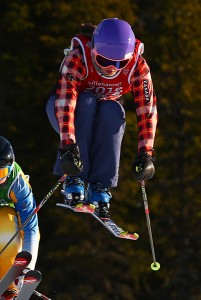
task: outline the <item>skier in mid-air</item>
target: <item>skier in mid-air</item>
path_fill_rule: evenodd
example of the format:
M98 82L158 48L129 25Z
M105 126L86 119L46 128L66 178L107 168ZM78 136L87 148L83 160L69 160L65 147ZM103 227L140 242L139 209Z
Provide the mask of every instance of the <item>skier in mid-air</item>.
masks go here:
M35 201L30 184L29 183L28 176L24 174L20 166L16 163L13 149L9 141L0 135L0 221L0 247L2 250L8 241L17 231L20 225L24 223L36 207ZM0 255L0 281L12 265L16 254L22 251L27 251L32 254L32 259L26 270L34 268L37 260L39 243L39 231L37 214L34 214L33 216L20 233L4 251ZM20 276L15 282L11 284L5 292L0 297L1 300L9 300L13 299L17 296L23 281L23 276Z
M136 112L138 129L138 147L133 165L134 177L136 181L148 180L153 177L155 172L153 156L153 149L157 120L157 113L156 98L153 87L149 66L142 56L144 45L135 36L131 27L126 21L115 18L109 18L102 21L96 26L88 24L81 26L82 32L73 38L70 49L61 64L59 78L55 91L51 96L47 104L47 111L48 117L53 127L60 135L60 142L54 174L61 176L65 172L68 176L64 184L65 195L69 205L73 206L84 201L95 205L97 215L102 218L110 218L109 203L112 197L109 187L117 187L122 138L125 130L125 111L121 101L124 94L132 92ZM87 184L87 189L85 194L85 184Z

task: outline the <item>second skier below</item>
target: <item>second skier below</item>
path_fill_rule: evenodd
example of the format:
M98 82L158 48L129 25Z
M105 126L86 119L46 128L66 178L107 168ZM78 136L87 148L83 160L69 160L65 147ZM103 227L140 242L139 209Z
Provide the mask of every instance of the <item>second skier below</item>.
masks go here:
M22 170L15 160L14 151L9 141L0 135L0 218L1 222L0 229L0 251L17 231L20 225L26 221L28 217L34 210L36 206L35 199L33 195L31 187L28 181L28 177L24 175ZM30 269L34 269L37 260L39 241L39 232L37 215L35 214L20 233L0 255L0 279L4 276L13 264L16 254L21 251L27 251L31 253L32 259L27 268ZM23 276L20 276L15 282L10 285L0 298L2 300L11 300L17 295L23 281Z

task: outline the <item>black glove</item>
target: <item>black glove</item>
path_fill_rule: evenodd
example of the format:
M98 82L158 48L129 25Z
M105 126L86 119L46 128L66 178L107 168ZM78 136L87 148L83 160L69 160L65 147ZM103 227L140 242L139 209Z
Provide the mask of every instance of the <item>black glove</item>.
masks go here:
M66 145L62 150L60 150L61 155L60 160L60 166L62 171L66 174L70 176L74 176L76 175L83 170L83 165L80 156L79 148L77 144L68 144L70 145Z
M137 154L135 160L133 164L134 177L137 182L140 182L144 180L148 180L152 178L154 176L155 170L154 164L155 158L153 158L146 152L141 152Z

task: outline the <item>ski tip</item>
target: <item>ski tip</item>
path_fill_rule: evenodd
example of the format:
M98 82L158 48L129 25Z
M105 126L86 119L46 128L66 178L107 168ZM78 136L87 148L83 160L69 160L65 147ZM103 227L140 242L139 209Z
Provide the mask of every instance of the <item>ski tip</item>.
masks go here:
M133 240L137 240L139 237L140 236L136 233L123 232L120 234L120 238L129 239Z
M136 241L139 237L140 236L136 233L134 233L134 234Z
M36 270L32 270L28 271L25 275L24 280L25 283L31 283L29 284L36 282L41 281L42 277L42 275L40 271Z
M32 256L30 252L26 251L23 251L19 252L16 256L16 258L23 257L32 258Z
M15 258L14 264L19 266L20 265L27 265L31 262L32 256L30 252L26 251L23 251L19 252L16 256L16 260Z

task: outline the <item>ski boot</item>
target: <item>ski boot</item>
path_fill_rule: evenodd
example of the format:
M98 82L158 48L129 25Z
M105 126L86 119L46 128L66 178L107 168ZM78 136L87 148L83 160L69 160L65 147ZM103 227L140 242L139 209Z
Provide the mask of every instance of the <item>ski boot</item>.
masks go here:
M7 290L1 295L0 299L3 300L14 300L18 295L17 291L13 289L9 289Z
M99 217L103 219L109 219L110 217L109 209L110 205L109 202L112 197L111 193L108 187L104 185L101 183L93 183L88 185L87 194L87 202L93 204L95 207L95 214Z
M69 205L73 207L80 203L83 203L84 197L84 183L82 179L82 178L75 176L68 176L63 185L63 188L62 193L63 193L65 198L64 199L65 204Z

